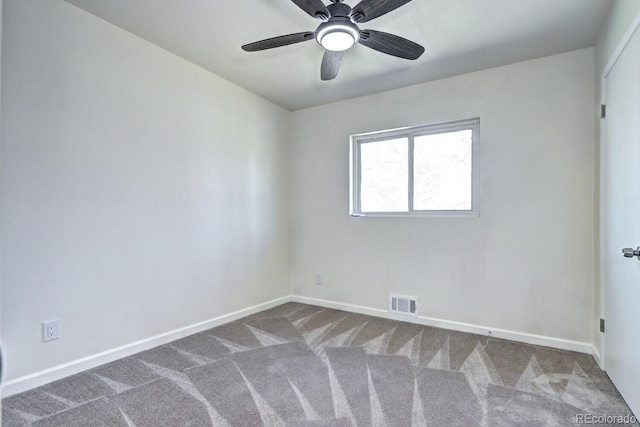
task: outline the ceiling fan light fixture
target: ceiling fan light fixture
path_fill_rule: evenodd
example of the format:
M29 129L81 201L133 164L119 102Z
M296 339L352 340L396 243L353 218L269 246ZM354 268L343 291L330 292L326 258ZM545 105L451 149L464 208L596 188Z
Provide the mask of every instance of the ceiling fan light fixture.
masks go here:
M337 30L339 31L329 32L323 36L320 42L323 47L328 50L333 51L345 51L351 47L355 44L355 40L350 33Z
M354 45L359 40L359 30L354 24L348 25L340 23L327 22L319 27L316 33L316 39L318 43L328 50L333 51L345 51Z

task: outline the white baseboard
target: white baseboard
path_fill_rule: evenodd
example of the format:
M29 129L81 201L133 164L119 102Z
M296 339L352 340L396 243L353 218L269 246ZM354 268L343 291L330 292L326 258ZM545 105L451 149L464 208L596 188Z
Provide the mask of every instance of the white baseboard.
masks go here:
M595 349L591 343L568 340L514 331L505 330L447 320L433 318L422 316L405 316L392 314L385 310L348 304L293 295L291 301L302 303L351 312L396 320L463 332L471 333L530 344L590 354L594 354Z
M4 382L0 393L2 397L7 397L119 359L238 319L291 301L379 317L446 329L488 336L542 346L591 354L600 365L600 355L595 347L590 343L574 341L482 326L422 316L404 316L390 313L386 310L293 295L280 298L178 329L83 358Z
M4 382L0 394L4 398L81 372L137 353L212 328L291 301L291 297L287 296L270 301L181 328L96 354L47 369Z
M600 369L604 370L603 361L600 353L595 345L592 345L591 349L591 353L596 362L600 368Z

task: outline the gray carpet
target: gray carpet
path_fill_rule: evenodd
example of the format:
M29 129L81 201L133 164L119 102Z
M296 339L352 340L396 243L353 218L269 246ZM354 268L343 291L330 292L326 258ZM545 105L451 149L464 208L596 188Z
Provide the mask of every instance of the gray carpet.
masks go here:
M243 319L143 352L3 400L3 427L93 426L369 426L576 426L577 414L623 416L631 413L612 384L589 355L540 347L294 303L288 303Z

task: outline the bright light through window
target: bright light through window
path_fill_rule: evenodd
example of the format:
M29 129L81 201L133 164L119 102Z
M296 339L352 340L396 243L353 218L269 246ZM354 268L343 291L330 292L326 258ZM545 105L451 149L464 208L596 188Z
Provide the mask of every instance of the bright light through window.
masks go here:
M476 187L476 162L479 119L469 120L352 136L351 167L351 214L356 216L451 215L472 215L477 213Z
M463 130L461 131L418 136L414 140L414 161L413 165L414 177L414 184L413 201L415 210L472 210L472 130Z
M408 210L408 200L406 196L408 191L408 170L406 166L408 159L408 138L402 138L383 141L366 143L361 145L361 190L362 210L370 212L402 212Z

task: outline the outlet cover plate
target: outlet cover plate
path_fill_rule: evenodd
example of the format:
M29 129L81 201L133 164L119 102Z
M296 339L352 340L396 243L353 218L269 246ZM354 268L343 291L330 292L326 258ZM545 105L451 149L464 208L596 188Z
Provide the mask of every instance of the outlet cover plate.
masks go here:
M53 340L60 339L60 333L59 320L55 319L57 320L45 321L43 323L43 342L47 342Z

